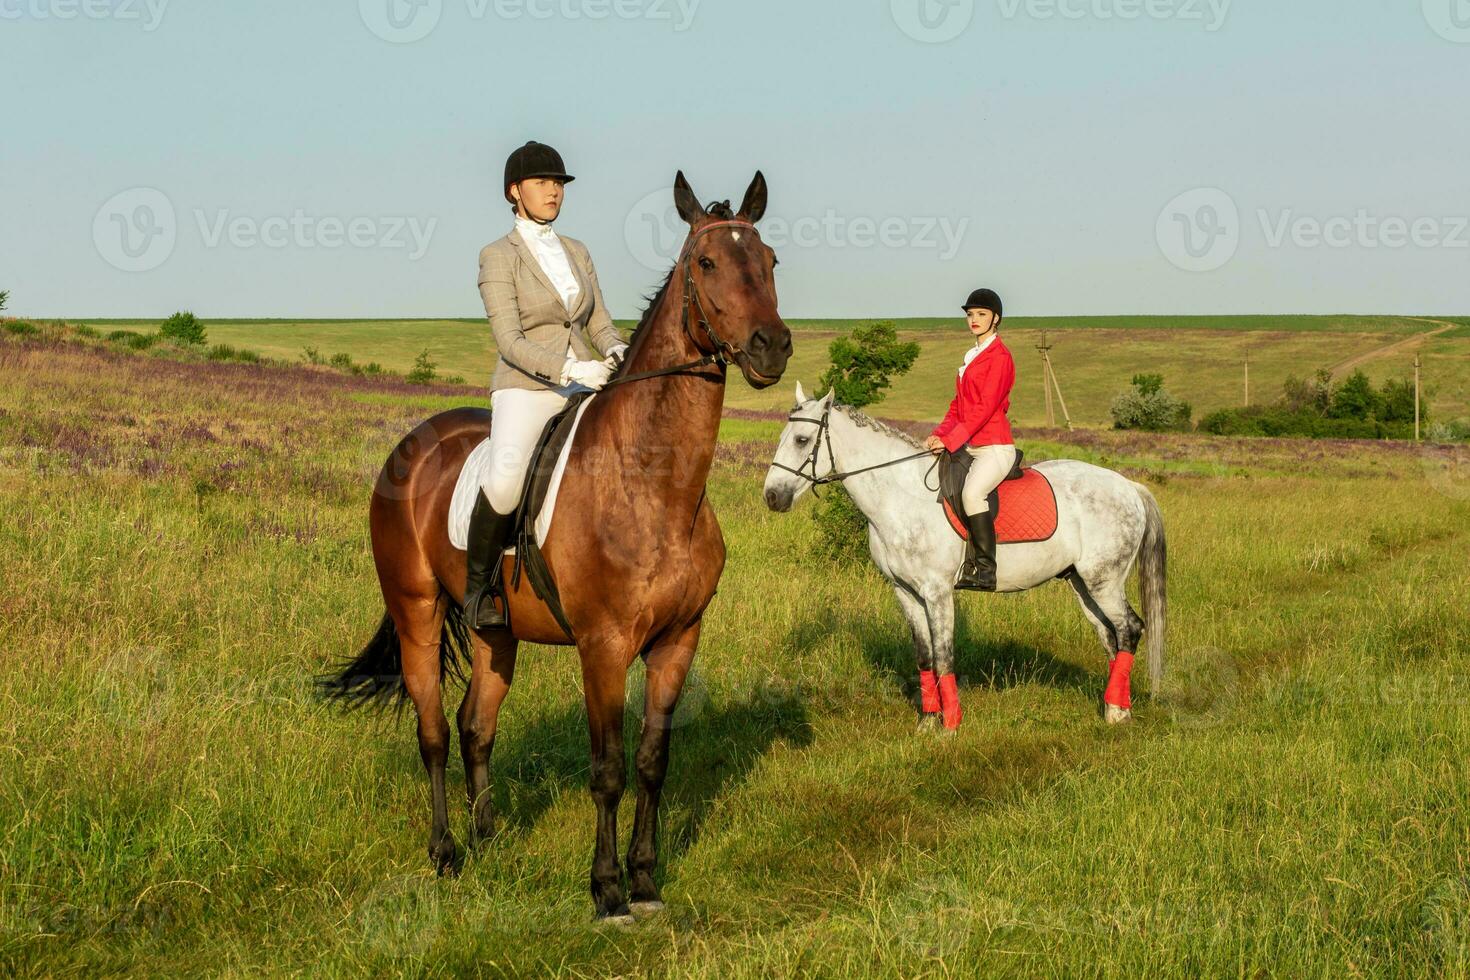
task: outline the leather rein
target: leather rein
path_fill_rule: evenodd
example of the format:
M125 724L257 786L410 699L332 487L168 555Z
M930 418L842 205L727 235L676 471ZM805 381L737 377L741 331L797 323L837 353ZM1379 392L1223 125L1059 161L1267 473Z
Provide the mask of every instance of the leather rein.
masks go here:
M651 378L670 375L717 363L724 369L737 355L745 353L742 349L722 339L713 328L705 311L692 274L692 250L699 238L709 232L722 227L741 227L756 231L752 223L740 220L720 220L706 225L690 234L682 250L678 264L683 267L685 294L682 313L682 329L698 349L699 345L691 328L691 300L698 313L698 322L703 328L714 350L699 359L670 367L615 377L603 385L603 390L618 385Z
M925 474L925 486L928 487L928 477L939 464L939 456L927 449L910 455L869 466L844 472L837 472L835 457L832 449L830 418L833 402L828 401L819 420L794 414L788 415L788 422L804 422L818 426L818 432L809 455L797 469L772 461L772 467L791 473L811 483L813 497L819 497L818 487L844 481L850 477L871 471L898 465L928 456L934 456L934 462ZM825 440L832 472L824 476L816 475L820 452ZM805 471L810 467L810 475Z

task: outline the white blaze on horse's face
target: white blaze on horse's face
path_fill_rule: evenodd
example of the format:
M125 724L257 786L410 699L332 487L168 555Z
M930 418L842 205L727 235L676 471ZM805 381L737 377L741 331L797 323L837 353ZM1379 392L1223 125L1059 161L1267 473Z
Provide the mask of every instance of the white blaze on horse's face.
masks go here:
M790 510L798 498L812 486L810 477L820 478L832 472L832 459L824 443L819 441L823 436L821 423L831 403L832 393L819 400L808 399L799 381L796 387L795 403L788 422L781 434L773 461L764 484L763 499L772 511L785 512Z

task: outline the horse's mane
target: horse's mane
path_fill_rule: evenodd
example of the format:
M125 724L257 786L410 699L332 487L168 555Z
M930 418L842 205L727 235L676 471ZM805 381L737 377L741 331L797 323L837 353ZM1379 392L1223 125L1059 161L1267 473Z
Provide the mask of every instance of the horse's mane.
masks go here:
M841 405L833 406L841 411L855 424L860 427L873 429L879 432L896 438L917 449L923 448L921 443L913 436L867 415L858 409L851 406Z

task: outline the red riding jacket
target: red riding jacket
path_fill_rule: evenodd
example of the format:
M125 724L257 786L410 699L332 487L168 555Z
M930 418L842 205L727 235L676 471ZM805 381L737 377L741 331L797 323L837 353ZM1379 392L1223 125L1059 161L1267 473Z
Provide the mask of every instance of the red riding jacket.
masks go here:
M1009 407L1009 395L1015 381L1015 366L1011 355L998 336L975 356L957 379L956 394L945 417L931 434L941 438L949 452L956 452L963 446L1008 445L1014 442L1010 426L1005 414Z

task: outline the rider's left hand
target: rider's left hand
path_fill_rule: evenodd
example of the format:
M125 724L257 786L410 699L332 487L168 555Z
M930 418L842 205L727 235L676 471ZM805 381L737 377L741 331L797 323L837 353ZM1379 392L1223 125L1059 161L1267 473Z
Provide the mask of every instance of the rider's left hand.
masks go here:
M925 448L931 452L936 453L942 451L946 448L942 439L937 436L930 435L925 443Z

